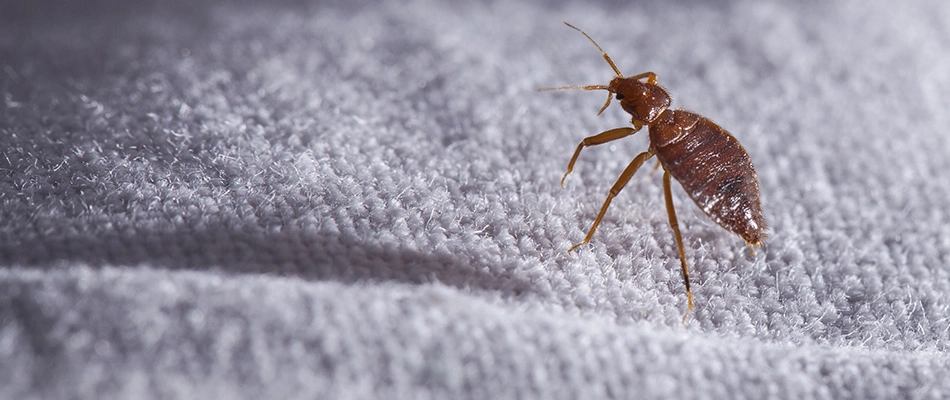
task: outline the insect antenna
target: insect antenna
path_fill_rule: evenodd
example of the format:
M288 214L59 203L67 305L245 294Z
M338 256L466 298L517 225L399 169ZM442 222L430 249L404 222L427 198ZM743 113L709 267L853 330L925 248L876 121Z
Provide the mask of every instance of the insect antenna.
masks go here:
M596 90L609 90L607 85L568 85L564 86L549 88L539 88L535 91L552 91L570 89Z
M564 24L573 29L577 30L590 40L599 51L601 51L603 57L617 75L617 77L623 78L624 76L609 56L587 33L565 21ZM547 91L571 89L594 90L606 90L609 92L610 90L608 85L570 85L551 88L540 88L536 91ZM612 96L612 93L608 93L607 99L604 105L597 113L598 116L602 114L610 104Z
M597 90L608 90L609 92L609 87L606 85L570 85L566 86L557 87L549 88L539 88L535 91L553 91L569 89ZM597 114L598 116L602 114L610 104L612 96L612 93L608 93L607 99L603 107L599 110Z
M603 57L611 67L617 75L617 76L622 78L624 76L609 56L587 33L565 21L564 24L573 29L577 30L590 40L599 51L601 51Z

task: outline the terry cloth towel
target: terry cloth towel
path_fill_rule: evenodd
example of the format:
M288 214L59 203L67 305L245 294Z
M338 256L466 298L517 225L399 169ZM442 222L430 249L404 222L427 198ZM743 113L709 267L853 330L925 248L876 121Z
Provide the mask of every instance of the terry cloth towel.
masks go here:
M677 1L673 2L285 1L62 1L0 2L0 399L248 399L379 398L404 399L605 398L950 398L950 60L950 3L942 1L886 2ZM568 253L586 235L609 189L626 165L649 145L646 132L584 151L562 189L558 181L581 138L631 123L616 102L598 118L604 91L536 92L542 86L605 84L615 75L591 43L562 20L588 31L628 76L653 70L678 106L700 113L730 131L747 150L757 170L769 236L752 257L742 240L712 222L674 181L673 194L690 266L696 309L685 321L686 301L676 245L667 218L660 176L648 162L615 199L590 244Z

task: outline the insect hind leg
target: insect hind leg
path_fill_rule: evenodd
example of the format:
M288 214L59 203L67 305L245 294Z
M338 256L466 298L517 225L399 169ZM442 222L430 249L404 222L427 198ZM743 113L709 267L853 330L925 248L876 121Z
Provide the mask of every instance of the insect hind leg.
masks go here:
M668 171L664 170L663 183L665 199L668 213L669 222L674 233L679 253L687 298L688 306L687 312L683 317L682 322L685 323L687 317L694 307L690 285L689 274L682 237L678 224L673 203L671 191L671 176Z

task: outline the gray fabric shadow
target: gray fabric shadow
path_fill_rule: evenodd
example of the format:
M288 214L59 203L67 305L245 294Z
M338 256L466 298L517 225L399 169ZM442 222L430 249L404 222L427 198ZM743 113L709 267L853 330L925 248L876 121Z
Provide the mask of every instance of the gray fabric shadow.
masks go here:
M343 282L393 282L415 284L437 282L455 287L501 292L514 296L535 291L534 285L521 277L505 274L512 269L478 262L467 255L458 255L444 251L430 252L393 245L366 242L364 238L320 231L317 235L301 232L279 233L260 233L260 226L244 231L220 224L210 224L201 229L188 228L183 232L140 232L129 234L114 232L97 235L54 233L46 236L3 241L0 245L0 264L43 269L57 268L67 264L81 263L96 267L111 265L127 266L144 265L172 270L221 271L227 273L268 274L297 277L309 280L323 280Z

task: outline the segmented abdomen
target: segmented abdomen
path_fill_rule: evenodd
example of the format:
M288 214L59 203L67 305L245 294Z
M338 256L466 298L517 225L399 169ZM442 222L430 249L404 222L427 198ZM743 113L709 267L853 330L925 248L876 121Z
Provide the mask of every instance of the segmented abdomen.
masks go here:
M650 128L651 144L656 155L665 168L684 188L697 205L712 219L725 228L737 234L751 245L759 246L766 235L766 224L762 214L758 190L757 177L750 158L742 146L726 131L706 118L692 112L680 110L666 110Z

